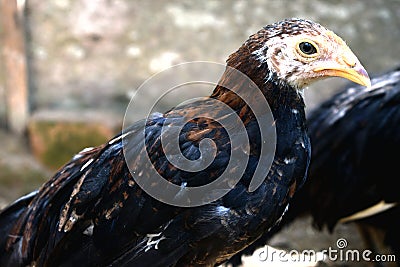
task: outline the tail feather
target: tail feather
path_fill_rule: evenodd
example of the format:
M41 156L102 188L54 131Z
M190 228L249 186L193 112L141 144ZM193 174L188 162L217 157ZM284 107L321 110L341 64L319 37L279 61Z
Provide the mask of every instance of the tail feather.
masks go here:
M2 263L5 259L7 257L6 248L8 238L12 229L19 217L25 210L31 202L36 195L38 191L33 192L28 194L20 198L10 205L1 211L0 212L0 264L2 267Z

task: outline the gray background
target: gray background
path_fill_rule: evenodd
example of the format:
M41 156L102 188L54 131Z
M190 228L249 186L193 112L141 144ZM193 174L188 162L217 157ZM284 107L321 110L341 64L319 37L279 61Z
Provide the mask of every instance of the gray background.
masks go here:
M400 1L393 0L383 1L376 0L310 1L306 0L284 1L190 1L76 0L28 0L27 5L27 49L30 74L30 90L32 115L43 110L77 114L81 111L108 113L122 117L131 95L150 76L172 65L183 62L201 60L221 63L245 41L249 35L266 25L288 17L297 17L315 20L340 35L349 45L371 75L395 67L400 62ZM0 207L22 194L35 188L52 173L42 167L31 155L27 143L0 128ZM307 218L298 222L273 240L271 244L300 249L323 249L334 245L339 236L347 238L351 247L362 248L361 240L353 225L339 226L333 234L317 232L310 227L310 222ZM338 77L316 83L305 91L308 111L347 82ZM4 73L0 66L0 126L5 124ZM345 263L346 266L368 266L364 263ZM104 123L110 120L104 117ZM246 266L253 266L250 261Z
M28 31L27 46L31 76L31 104L34 112L41 109L74 110L85 109L99 109L120 114L124 112L129 96L145 79L171 65L187 61L202 60L224 63L229 54L233 52L253 33L265 25L289 17L299 17L315 20L332 30L345 39L370 74L381 72L398 64L400 51L399 43L400 35L400 1L351 1L309 1L305 0L283 1L160 1L98 0L94 1L76 0L28 0L27 5L27 23ZM310 108L344 82L340 79L331 79L319 83L306 90L306 100ZM0 103L0 114L4 119L4 103ZM0 82L0 97L5 92Z

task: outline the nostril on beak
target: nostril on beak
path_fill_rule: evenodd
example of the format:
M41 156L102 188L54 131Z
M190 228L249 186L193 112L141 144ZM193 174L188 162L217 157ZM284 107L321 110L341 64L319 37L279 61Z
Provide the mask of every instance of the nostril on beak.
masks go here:
M350 55L344 55L343 60L350 68L355 68L357 64L357 60L352 57L354 56Z
M356 62L348 60L345 59L345 63L351 68L355 68L357 64Z

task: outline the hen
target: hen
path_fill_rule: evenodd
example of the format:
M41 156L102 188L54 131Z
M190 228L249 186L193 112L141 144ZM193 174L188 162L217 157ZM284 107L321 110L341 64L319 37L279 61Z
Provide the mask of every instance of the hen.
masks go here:
M253 35L235 52L228 57L226 69L211 96L182 105L163 114L154 113L145 120L134 124L109 142L98 147L80 152L37 191L19 199L0 213L0 265L5 266L71 266L76 265L99 266L213 266L222 263L252 243L279 221L292 197L304 182L310 159L310 145L307 133L302 89L308 84L325 77L340 76L364 85L369 85L368 75L356 57L341 38L315 22L299 19L287 19L265 27ZM179 148L185 159L196 162L204 157L201 147L204 140L212 140L214 157L205 169L194 171L181 169L168 162L168 145L162 145L162 139L168 137L168 130L183 122L178 139ZM190 189L200 187L216 180L227 167L228 175L220 187L202 196L203 204L191 205ZM160 193L169 188L162 185L166 180L180 188L171 199L183 199L184 205L175 205L147 193L155 188ZM234 144L235 138L243 133L242 128L249 141L249 146ZM255 190L250 190L253 176L261 169L262 179ZM152 178L151 171L153 167L163 179L157 182L145 183ZM272 164L269 170L259 166L264 157L271 157ZM243 168L229 167L229 161L243 164L236 157L247 159ZM267 100L268 104L257 114L251 107ZM276 146L264 153L263 146L273 143L276 132ZM229 107L232 112L222 112L216 101ZM269 134L262 135L266 120ZM267 121L269 111L272 111L273 121ZM229 120L226 128L220 122ZM236 72L250 78L251 83ZM246 101L239 96L246 95ZM221 197L214 198L222 191Z

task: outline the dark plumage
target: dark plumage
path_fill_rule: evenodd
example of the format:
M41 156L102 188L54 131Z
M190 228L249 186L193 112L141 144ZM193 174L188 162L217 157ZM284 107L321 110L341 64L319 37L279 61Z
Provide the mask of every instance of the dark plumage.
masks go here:
M332 230L336 223L343 218L365 209L383 200L387 203L400 202L400 196L396 187L393 187L393 180L397 171L397 156L400 146L400 69L395 69L372 79L372 88L352 87L346 89L324 103L309 116L309 133L313 146L313 160L310 168L309 183L302 194L308 192L310 207L316 224L320 227L326 226ZM319 199L318 204L314 199Z
M383 242L390 246L396 254L396 258L400 260L400 233L399 229L400 217L400 210L398 206L400 199L398 189L395 185L398 178L398 153L400 149L400 66L373 78L371 88L356 86L347 87L312 111L307 121L312 148L312 158L307 181L291 202L288 211L281 224L273 231L259 239L252 247L247 248L244 254L250 254L258 247L264 246L274 233L297 218L304 215L311 215L317 229L328 228L331 232L337 224L354 221L362 227L368 225L383 231L385 236ZM240 254L230 260L236 264L240 261ZM369 247L372 251L375 247Z
M400 68L396 68L372 79L372 88L351 87L336 95L311 114L309 122L309 133L313 146L313 160L310 168L309 183L299 197L303 203L308 203L310 212L314 219L314 224L320 228L327 226L331 231L338 222L343 222L359 220L364 217L351 216L382 201L396 205L400 200L398 189L394 186L397 175L398 153L400 149ZM375 225L387 232L386 238L395 250L400 253L400 233L398 229L400 219L398 207L377 216L370 216L384 210L377 206L361 222ZM385 219L385 213L391 217Z
M231 152L235 150L243 154L245 149L241 147L231 147L231 141L222 125L209 118L229 117L212 104L212 100L217 100L230 106L239 117L241 121L233 120L230 128L237 129L235 123L243 124L250 139L249 158L244 174L236 185L224 196L210 203L195 207L181 207L165 204L146 194L137 184L128 169L129 165L135 176L148 178L150 166L142 162L146 152L139 149L142 139L139 131L140 121L109 142L96 148L80 152L35 193L11 205L0 214L0 265L23 266L33 264L37 266L179 266L202 265L213 266L221 263L256 240L279 220L293 195L304 182L310 158L309 140L306 133L304 103L301 92L303 86L319 79L330 76L341 76L366 85L370 82L367 74L355 56L340 38L314 22L297 19L291 19L267 26L249 38L227 61L228 66L219 83L210 97L180 106L164 114L154 114L146 120L146 145L148 154L155 169L166 179L184 188L203 185L215 180L227 166ZM261 144L272 140L261 140L259 124L249 106L233 92L250 92L259 89L268 102L274 117L274 122L269 126L276 129L277 141L273 164L262 183L253 193L248 191L249 183L260 159ZM162 127L172 127L188 118L188 122L179 134L180 151L190 160L199 158L199 142L207 137L214 141L217 155L208 167L197 172L186 172L168 163L164 149L161 145ZM237 78L231 68L238 70L251 78L258 88ZM136 155L132 162L125 162L122 140L127 140L127 151ZM191 116L201 113L209 115L195 119ZM230 172L233 180L238 171L233 168ZM316 50L303 48L305 42Z

